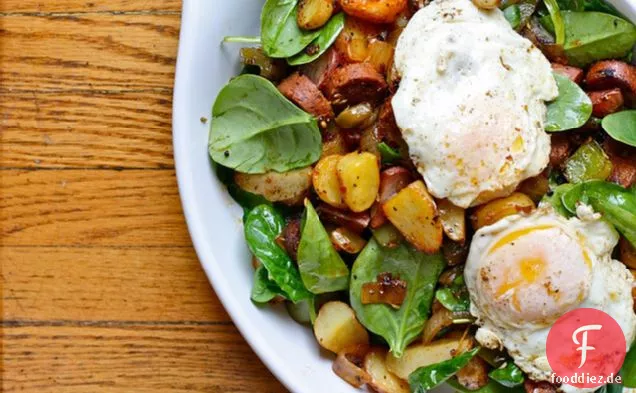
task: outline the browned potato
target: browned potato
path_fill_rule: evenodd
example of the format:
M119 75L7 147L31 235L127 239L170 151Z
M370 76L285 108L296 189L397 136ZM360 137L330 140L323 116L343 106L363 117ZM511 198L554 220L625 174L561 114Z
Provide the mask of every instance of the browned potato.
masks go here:
M363 20L353 17L347 17L345 21L345 25L342 31L337 38L334 45L336 51L349 62L362 62L369 56L369 44L372 39L380 35L385 30L383 26L367 22Z
M431 253L436 252L441 247L443 236L443 232L441 223L435 202L428 192L423 182L419 179L403 189L396 195L382 205L384 213L388 219L405 237L412 244L421 251Z
M323 305L320 310L314 324L314 333L320 345L324 348L335 353L340 353L343 349L357 345L369 345L369 337L365 328L358 322L352 309L345 303L338 301L332 301Z
M488 364L480 357L476 356L471 359L468 364L461 369L459 371L456 375L458 383L470 391L482 388L489 382L488 371L489 371Z
M347 206L344 201L341 191L337 173L337 166L339 161L342 156L338 155L330 155L319 160L313 170L312 177L313 186L319 198L326 203L332 206L340 208L346 208Z
M407 0L339 0L339 3L345 13L352 16L374 23L391 23L395 21L400 13L407 7Z
M378 393L410 393L409 387L407 382L399 378L388 370L385 361L388 352L383 348L373 348L367 354L364 361L364 366L365 370L371 377L369 384L374 391Z
M454 205L446 199L436 201L438 208L444 233L452 240L456 242L463 243L466 237L465 216L465 209Z
M351 349L346 349L339 353L332 366L334 373L353 386L358 388L371 381L371 376L362 368L366 354L369 348L365 346L357 346Z
M345 227L340 227L330 232L330 238L336 249L352 254L357 254L363 249L366 244L366 240L356 233Z
M636 249L628 240L621 236L619 244L619 253L620 261L624 263L628 267L631 269L636 269Z
M451 339L443 339L435 341L429 344L424 344L420 343L411 346L406 349L402 357L398 358L389 352L386 359L386 366L388 370L400 378L407 380L409 375L418 368L427 366L433 364L451 359L453 356L453 351L457 350L460 344L460 338L455 338Z
M527 214L528 213L535 209L535 204L527 195L517 192L515 192L509 196L491 201L477 208L471 216L472 225L475 230L485 226L493 224L503 218L514 214L523 213Z
M361 212L370 208L377 196L380 184L379 162L376 156L370 153L364 152L352 152L339 159L337 166L337 174L343 195L344 201L352 212Z
M312 171L311 166L282 173L272 171L262 174L248 174L235 172L234 179L237 185L244 190L254 194L261 195L266 199L273 202L288 202L294 205L296 200L301 202L311 186L311 175Z
M475 5L479 8L484 9L494 9L499 7L501 3L501 0L472 0Z
M540 174L540 175L533 177L527 179L522 182L517 189L517 191L529 196L537 204L549 190L549 182L547 176Z
M330 18L334 10L334 0L300 0L298 4L297 21L298 26L303 29L310 30L316 29L322 27Z
M392 63L394 51L394 47L390 44L386 42L377 39L373 39L370 43L368 47L369 52L367 57L365 61L370 63L374 65L379 73L386 74L390 67Z

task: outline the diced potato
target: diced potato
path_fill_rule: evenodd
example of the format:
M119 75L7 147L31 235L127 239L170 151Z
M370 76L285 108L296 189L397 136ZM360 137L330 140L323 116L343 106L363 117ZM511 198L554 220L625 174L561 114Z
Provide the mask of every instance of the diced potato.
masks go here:
M364 362L364 367L371 378L370 386L376 393L409 393L410 391L408 384L406 381L399 378L389 371L385 362L387 355L387 351L382 348L373 348L366 356Z
M380 35L383 31L383 26L367 22L354 17L347 17L345 21L345 25L342 31L337 38L334 44L335 49L344 56L347 61L352 62L362 62L369 56L369 44L372 39Z
M369 52L366 60L365 61L373 64L377 71L385 75L387 71L392 63L394 48L391 44L377 39L373 39L370 43L368 47Z
M330 18L334 10L334 4L333 0L300 0L298 4L297 21L298 26L303 29L310 30L316 29L322 27Z
M488 384L489 380L488 374L489 368L487 363L480 357L476 356L471 359L468 364L458 371L456 375L458 383L467 389L473 391L481 388Z
M337 249L346 252L350 254L357 254L363 249L366 244L366 240L356 233L345 227L340 227L330 232L330 237L332 242Z
M484 9L489 9L487 10L498 8L501 3L501 0L472 0L475 5L479 8Z
M370 208L377 196L380 184L380 176L378 159L373 154L365 152L352 152L339 159L337 166L337 174L346 205L354 212L361 212Z
M403 356L398 358L391 354L387 354L386 365L391 372L400 378L407 379L410 374L418 368L423 367L450 359L453 357L452 353L460 346L460 338L456 339L444 339L438 340L426 345L421 343L408 347L404 352Z
M296 201L302 201L311 186L311 175L312 171L311 166L282 173L272 171L262 174L250 174L235 172L234 179L237 185L244 190L254 194L262 195L266 199L273 202L288 202L292 204Z
M313 186L319 198L323 201L332 206L339 208L346 208L340 186L337 173L337 166L342 155L330 155L319 160L313 170L312 177Z
M491 201L477 208L471 216L472 225L475 230L485 226L493 224L501 219L514 214L523 213L527 214L535 209L535 204L527 195L517 192L515 192L509 196Z
M345 13L352 16L374 23L394 23L398 16L407 6L407 0L339 0L339 3Z
M446 199L437 200L437 204L444 232L452 240L459 243L463 243L466 237L465 216L465 209L454 205Z
M621 237L619 244L619 255L620 261L624 263L628 267L631 269L636 269L636 249L628 240L623 237Z
M345 303L338 301L332 301L323 305L320 310L314 324L314 333L320 345L331 352L340 353L343 349L357 345L369 345L369 337L365 328L357 321L354 311Z
M419 180L405 187L396 195L383 204L383 210L386 216L389 220L405 237L408 241L421 251L431 253L436 252L441 246L443 238L443 232L441 223L435 202L428 192L423 182Z

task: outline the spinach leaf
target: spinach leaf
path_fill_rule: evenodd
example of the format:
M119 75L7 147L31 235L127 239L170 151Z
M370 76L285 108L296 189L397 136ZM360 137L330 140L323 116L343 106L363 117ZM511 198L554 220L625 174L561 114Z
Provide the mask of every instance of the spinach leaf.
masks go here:
M636 146L636 110L627 110L609 115L604 118L601 123L604 130L614 139L631 146Z
M526 26L526 25L536 10L537 4L537 0L503 0L500 7L504 11L504 15L516 31L519 30ZM518 10L519 21L515 24L512 22L516 22L516 16ZM516 6L517 10L513 10L507 11L511 7Z
M557 3L561 11L583 11L585 10L585 6L584 1L586 0L557 0Z
M555 43L560 46L564 45L565 41L565 27L563 19L557 0L544 0L544 3L549 12L553 27L555 36Z
M350 302L359 321L369 330L385 339L396 357L401 357L406 346L421 335L426 320L429 315L435 288L438 278L445 264L443 257L439 254L430 255L422 253L407 245L403 244L395 248L383 248L372 238L353 264L350 292ZM407 294L399 310L385 304L372 304L362 305L361 300L361 293L363 284L374 281L380 273L390 273L395 277L407 282Z
M572 188L562 196L563 205L571 212L575 214L577 202L581 202L592 206L595 211L601 213L606 220L615 226L618 231L633 245L636 246L636 189L626 189L616 184L604 181L593 180L578 184Z
M521 15L520 8L517 4L513 4L503 10L503 14L506 19L510 24L513 29L517 29L521 22Z
M478 347L445 361L416 369L415 371L410 374L408 380L412 393L425 393L429 390L441 384L453 376L462 368L467 365L472 358L477 354L480 348Z
M563 11L561 13L565 27L565 37L564 50L570 64L579 67L584 67L598 60L613 58L621 58L629 52L636 42L636 27L630 22L616 16L598 12L585 12ZM540 22L554 34L554 27L549 16L543 16Z
M296 17L298 0L267 0L264 5L261 14L261 40L264 52L270 57L277 58L286 58L297 54L318 37L321 31L309 31L303 30L298 26Z
M333 246L328 235L311 203L306 198L305 203L306 207L297 254L297 260L302 280L311 293L317 294L347 289L349 281L349 269Z
M561 131L581 127L590 118L592 111L592 104L590 99L586 93L575 83L568 78L557 73L552 73L557 83L559 93L558 97L547 105L547 111L545 127L545 131Z
M240 172L251 173L263 173L269 170L281 172L309 165L318 160L321 153L321 135L316 121L312 116L298 108L284 97L271 82L261 77L247 74L239 76L230 81L221 91L217 97L212 110L213 119L211 123L209 145L209 154L215 162Z
M604 0L583 0L584 4L584 11L595 11L613 15L625 19L625 17L613 6Z
M500 384L506 387L511 388L518 386L524 383L525 379L523 373L512 361L508 361L504 367L496 369L492 371L488 374L490 378L496 381Z
M622 367L620 373L623 379L622 382L623 386L627 388L636 388L636 341L632 346L626 357Z
M285 302L285 305L288 312L292 319L301 324L312 324L315 320L316 315L315 306L315 298L310 298L305 300L304 300L297 303Z
M384 142L380 142L377 146L378 150L380 153L383 163L387 163L387 164L391 163L396 160L402 158L401 153Z
M254 280L251 295L252 301L258 304L263 304L268 302L278 295L284 296L284 292L280 288L274 281L269 278L267 269L261 265L254 271Z
M454 312L464 312L469 311L470 305L470 301L469 294L464 282L463 276L461 275L455 279L453 284L449 287L438 289L435 294L435 298L448 310Z
M276 243L276 238L281 232L285 224L283 217L273 208L267 205L260 205L251 210L245 217L244 231L248 246L254 255L268 271L268 278L275 282L285 293L285 297L294 302L308 299L313 296L305 287L301 279L300 274L293 261Z
M311 49L311 54L307 54L307 49L306 50L291 57L287 60L289 64L294 66L312 62L325 52L334 42L344 27L345 18L344 13L339 13L331 18L319 31L319 34L315 40L311 42L307 48Z
M553 190L551 194L546 194L542 200L541 204L547 203L553 206L556 212L563 216L568 218L572 216L572 214L563 204L562 199L563 195L575 186L572 184L566 183L558 186Z
M488 384L481 388L476 390L469 390L459 384L455 378L448 379L446 382L457 391L463 393L525 393L525 389L521 386L516 387L512 388L508 388L502 385L491 380Z

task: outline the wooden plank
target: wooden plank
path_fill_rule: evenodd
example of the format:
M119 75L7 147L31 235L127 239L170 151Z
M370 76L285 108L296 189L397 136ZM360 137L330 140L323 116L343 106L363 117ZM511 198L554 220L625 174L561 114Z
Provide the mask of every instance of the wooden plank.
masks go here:
M1 191L0 206L0 236L4 246L19 245L96 245L160 246L190 246L190 241L181 210L174 170L38 170L34 171L2 170L0 174Z
M24 93L0 93L0 113L4 114L1 120L0 144L3 150L0 156L0 167L41 168L95 167L136 168L172 168L174 164L172 156L171 121L172 90L105 94L96 92Z
M95 327L91 326L40 326L14 327L5 325L3 343L4 370L2 380L4 392L30 391L58 393L107 392L111 393L148 392L191 392L278 393L286 391L266 370L232 325L183 326L157 325Z
M53 1L49 0L4 0L0 2L0 12L10 14L14 13L35 12L39 13L54 12L62 12L66 13L77 12L102 12L106 11L129 12L141 11L156 12L179 12L181 8L181 0L57 0Z
M0 76L3 91L22 90L56 90L64 89L103 90L121 90L157 88L172 88L174 74L174 66L177 50L180 15L142 15L81 14L72 16L42 17L19 16L2 18L0 62Z
M230 320L209 284L192 248L171 248L51 247L4 247L0 253L4 281L2 286L3 316L4 320L19 320L42 321L50 320L101 321L203 321L226 322Z

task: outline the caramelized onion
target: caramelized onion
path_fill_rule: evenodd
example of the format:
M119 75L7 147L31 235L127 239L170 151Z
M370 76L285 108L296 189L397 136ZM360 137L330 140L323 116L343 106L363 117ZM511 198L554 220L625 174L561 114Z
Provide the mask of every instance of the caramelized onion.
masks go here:
M407 283L406 282L393 277L391 273L383 273L377 276L377 281L375 282L364 283L362 286L361 300L362 304L387 304L393 307L399 308L405 299L407 287Z
M369 348L368 346L359 345L342 350L338 355L332 366L333 372L351 385L358 388L371 381L371 377L362 367L365 355Z
M435 337L444 329L448 327L453 325L453 316L452 312L442 307L436 312L432 315L426 323L423 334L423 343L426 344L432 342Z

